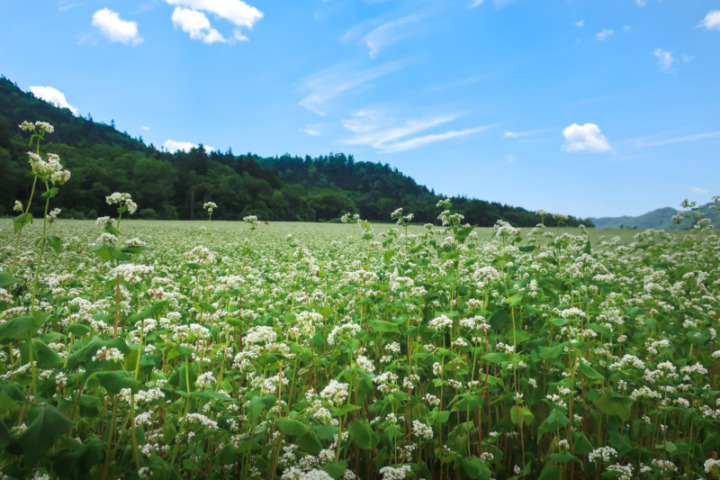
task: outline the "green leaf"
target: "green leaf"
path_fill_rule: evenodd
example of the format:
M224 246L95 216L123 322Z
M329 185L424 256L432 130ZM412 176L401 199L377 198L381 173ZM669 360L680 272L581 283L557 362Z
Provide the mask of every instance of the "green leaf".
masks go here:
M463 243L464 243L467 238L473 230L474 230L475 226L466 226L468 227L463 227L459 229L455 236L458 243L462 244Z
M524 425L528 425L534 421L535 417L527 406L523 406L519 408L515 405L511 407L510 414L511 420L515 425L519 425L520 421L520 415L522 415L522 421Z
M585 326L589 329L608 339L615 337L612 331L609 327L600 325L594 323L590 323Z
M148 308L140 312L134 314L128 317L127 321L131 323L135 323L139 320L153 317L159 313L169 305L169 301L165 300L155 304Z
M111 224L107 224L105 227L105 230L106 232L116 236L120 236L121 235L119 230Z
M43 198L52 198L56 196L59 191L58 187L53 187L45 192L40 196Z
M63 364L63 361L56 351L51 348L39 339L33 339L32 344L34 351L34 359L37 363L39 368L44 369L53 369ZM24 343L21 348L23 361L29 361L27 343Z
M594 403L601 412L609 416L616 416L620 418L624 421L626 421L630 418L631 412L630 408L618 400L613 399L611 398L603 397Z
M489 354L483 355L481 358L486 361L492 363L501 363L510 359L508 354L504 352L495 352Z
M551 359L556 358L561 355L564 349L564 345L559 345L552 347L547 347L539 346L539 352L540 352L539 356L544 359Z
M331 412L333 416L340 417L357 410L361 407L351 404L347 404L337 408L331 408Z
M0 340L12 340L29 337L37 331L47 317L47 315L42 312L35 312L35 315L27 315L11 319L0 325ZM39 315L36 314L42 314L46 316Z
M462 459L461 463L463 471L468 478L475 479L488 480L492 477L492 473L487 464L475 456Z
M368 321L368 325L378 332L383 333L396 333L400 334L401 332L399 326L393 323L377 320Z
M294 436L298 436L304 434L310 430L310 426L299 421L294 419L288 418L285 418L278 420L277 425L280 431L286 435Z
M556 480L561 477L560 474L560 469L555 463L551 461L547 461L544 466L537 480Z
M555 453L548 455L548 459L556 463L563 464L568 463L574 460L580 462L580 460L569 452L566 451L561 453Z
M474 411L483 401L482 396L478 395L467 394L463 394L459 396L459 400L455 403L451 409L451 412L455 412L459 411L464 412L469 411L467 410Z
M348 431L353 439L360 448L365 449L370 449L377 445L378 440L377 436L367 421L363 420L364 421L358 421L351 423L348 427Z
M430 413L430 418L434 419L436 422L441 424L446 423L449 419L451 411L438 411L436 406L436 408Z
M332 441L334 436L337 432L337 427L330 425L315 425L313 429L318 437L323 440Z
M3 419L0 416L0 450L5 449L13 440L13 435L7 427Z
M122 248L121 250L123 253L132 254L137 254L148 249L149 248L145 246L135 245L134 246L130 246Z
M342 461L340 462L331 464L327 464L323 466L323 470L329 474L332 478L336 480L342 477L346 470L348 465L346 461Z
M556 431L557 429L566 427L569 423L569 418L565 414L560 412L557 410L552 410L551 412L538 428L538 433L551 433Z
M23 452L28 463L33 464L45 456L55 442L68 430L73 427L73 422L67 418L55 407L51 405L45 405L43 406L36 406L31 409L29 418L33 418L28 427L18 439L18 442Z
M14 232L17 233L23 227L31 222L33 218L32 214L28 213L24 213L17 216L13 218L14 228Z
M123 371L103 371L92 374L91 377L95 377L108 392L112 394L117 394L124 388L129 388L134 392L138 392L141 383L133 378L134 373Z
M554 318L550 320L553 324L559 327L562 327L568 324L569 322L569 320L564 318Z
M322 445L316 435L312 432L307 432L301 435L296 439L296 443L300 448L306 452L311 454L316 455L322 450Z
M232 444L228 444L221 448L217 455L217 458L220 465L224 465L235 464L238 460L241 455L239 449Z
M128 261L131 257L116 248L112 246L106 245L100 245L90 249L90 251L98 254L102 259L110 261L113 260L124 261Z
M580 364L579 368L582 373L588 378L594 380L605 380L604 376L588 365Z
M15 283L20 282L20 280L19 279L4 271L0 271L0 288L5 288Z
M593 451L594 447L587 437L584 432L578 431L573 433L573 450L575 454L580 455L586 455Z
M515 294L508 299L508 302L511 307L515 307L519 305L522 301L523 297L523 292Z
M69 332L77 336L83 336L88 333L92 331L91 328L86 325L82 324L74 324L70 326L69 325L68 330Z
M47 239L48 244L54 249L56 253L60 253L60 252L62 248L62 240L58 237L54 235L47 235L46 239Z
M233 401L235 399L226 395L221 394L212 390L203 390L201 391L193 391L188 394L191 397L198 398L206 400Z
M655 445L655 448L659 450L664 450L668 452L668 453L672 455L677 451L677 447L674 443L669 441L666 441L661 444Z

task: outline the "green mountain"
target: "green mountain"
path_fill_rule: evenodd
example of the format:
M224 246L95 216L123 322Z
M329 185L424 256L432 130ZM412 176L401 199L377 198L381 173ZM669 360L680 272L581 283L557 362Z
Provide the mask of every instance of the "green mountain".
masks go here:
M682 212L669 207L665 207L648 212L639 216L604 217L590 219L597 228L607 228L620 229L624 228L633 229L654 229L673 230L690 228L696 220L692 218L684 218L680 224L674 222L672 218ZM702 214L702 218L710 219L716 227L720 224L720 217L717 210L710 207L715 204L709 203L698 208L697 211Z
M47 121L55 127L54 133L48 135L41 151L59 154L63 165L71 171L72 177L53 201L53 205L62 208L64 218L89 218L113 214L114 209L105 203L105 197L115 191L130 193L139 206L139 218L192 219L204 217L203 202L213 201L220 207L212 213L214 219L236 220L253 214L264 220L280 220L327 221L336 219L345 212L356 213L369 220L389 221L391 212L401 206L406 213L414 213L416 223L437 222L437 202L443 197L386 164L358 161L341 153L313 158L288 156L262 158L253 154L235 155L231 152L207 152L201 146L190 151L171 154L116 130L114 126L95 122L90 118L75 117L68 109L60 109L23 91L8 79L0 76L0 215L11 215L14 200L24 201L29 197L32 178L27 162L28 135L17 127L23 121ZM522 208L462 197L451 198L455 210L464 214L466 222L481 226L492 226L499 218L520 226L533 226L541 221L536 214ZM589 221L568 217L567 226L592 225ZM34 202L32 214L42 216L39 202ZM551 217L545 221L551 227L554 221Z

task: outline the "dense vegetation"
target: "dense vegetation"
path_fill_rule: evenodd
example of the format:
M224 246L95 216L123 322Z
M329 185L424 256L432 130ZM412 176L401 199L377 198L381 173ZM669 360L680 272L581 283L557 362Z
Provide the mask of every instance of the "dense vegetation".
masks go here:
M522 232L500 223L492 235L463 228L449 209L444 215L451 228L398 226L376 230L365 221L347 225L243 222L191 223L124 220L35 222L15 233L10 220L0 221L0 464L5 478L136 479L420 480L425 479L674 479L720 478L720 385L717 337L720 242L707 230L685 233L650 231L597 241L585 231L538 228Z
M142 139L134 139L110 126L73 116L69 110L59 109L21 90L6 78L0 78L0 215L10 215L14 199L28 198L32 177L27 168L27 141L16 126L24 120L43 120L53 125L56 131L47 137L49 151L59 154L64 165L72 171L72 178L55 200L66 218L91 218L110 214L112 210L102 199L114 191L130 191L140 207L140 218L191 219L201 217L203 203L210 200L219 203L213 218L235 220L253 214L264 220L334 220L344 212L358 213L364 218L388 221L391 211L400 206L415 214L415 222L437 222L436 204L442 197L387 165L355 161L352 155L333 154L316 158L283 156L278 158L261 158L254 154L236 155L229 151L208 153L202 148L172 154L144 144ZM533 226L542 221L538 215L521 208L467 198L456 198L452 201L470 224L491 227L499 218L520 226ZM569 226L592 223L569 217L565 223ZM544 222L552 226L556 219L549 217ZM37 217L42 212L33 210Z

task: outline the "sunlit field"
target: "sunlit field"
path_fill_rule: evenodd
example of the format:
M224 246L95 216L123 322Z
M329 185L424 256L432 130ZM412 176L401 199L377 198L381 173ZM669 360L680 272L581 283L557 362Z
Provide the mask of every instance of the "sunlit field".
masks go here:
M494 229L466 229L450 209L441 214L448 226L373 225L351 218L343 224L267 223L250 218L246 222L80 221L62 220L46 225L46 242L39 220L25 226L18 237L10 220L1 221L0 359L0 470L10 478L184 478L381 479L424 478L703 478L720 472L715 451L720 446L716 338L720 243L712 231L670 233L539 228L518 230L501 223Z

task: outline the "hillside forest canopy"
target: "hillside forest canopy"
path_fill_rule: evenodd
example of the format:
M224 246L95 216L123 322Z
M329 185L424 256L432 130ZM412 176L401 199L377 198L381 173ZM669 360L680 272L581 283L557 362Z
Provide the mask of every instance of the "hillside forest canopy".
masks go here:
M220 207L213 212L213 219L236 220L254 214L262 220L335 221L344 213L356 213L368 220L390 221L390 213L400 206L419 223L438 223L437 203L445 197L422 185L387 164L358 161L351 155L336 153L317 157L285 155L267 158L250 153L237 155L232 152L208 152L202 145L189 151L167 152L118 131L113 124L95 123L91 117L76 117L68 109L60 109L22 90L3 76L0 83L0 215L11 215L14 200L28 198L33 177L27 166L28 142L17 127L23 121L47 121L56 128L47 138L42 150L58 154L66 168L72 172L72 178L54 200L66 218L93 218L112 214L112 206L105 204L105 197L115 191L130 192L139 205L138 218L192 220L204 217L203 202L214 201ZM518 207L466 197L452 197L451 201L456 211L464 215L467 223L479 226L492 226L500 219L517 226L533 226L543 221L549 226L555 226L558 220L551 215L543 219L537 213ZM561 216L565 226L593 225L589 219ZM40 205L35 205L32 213L41 216Z

